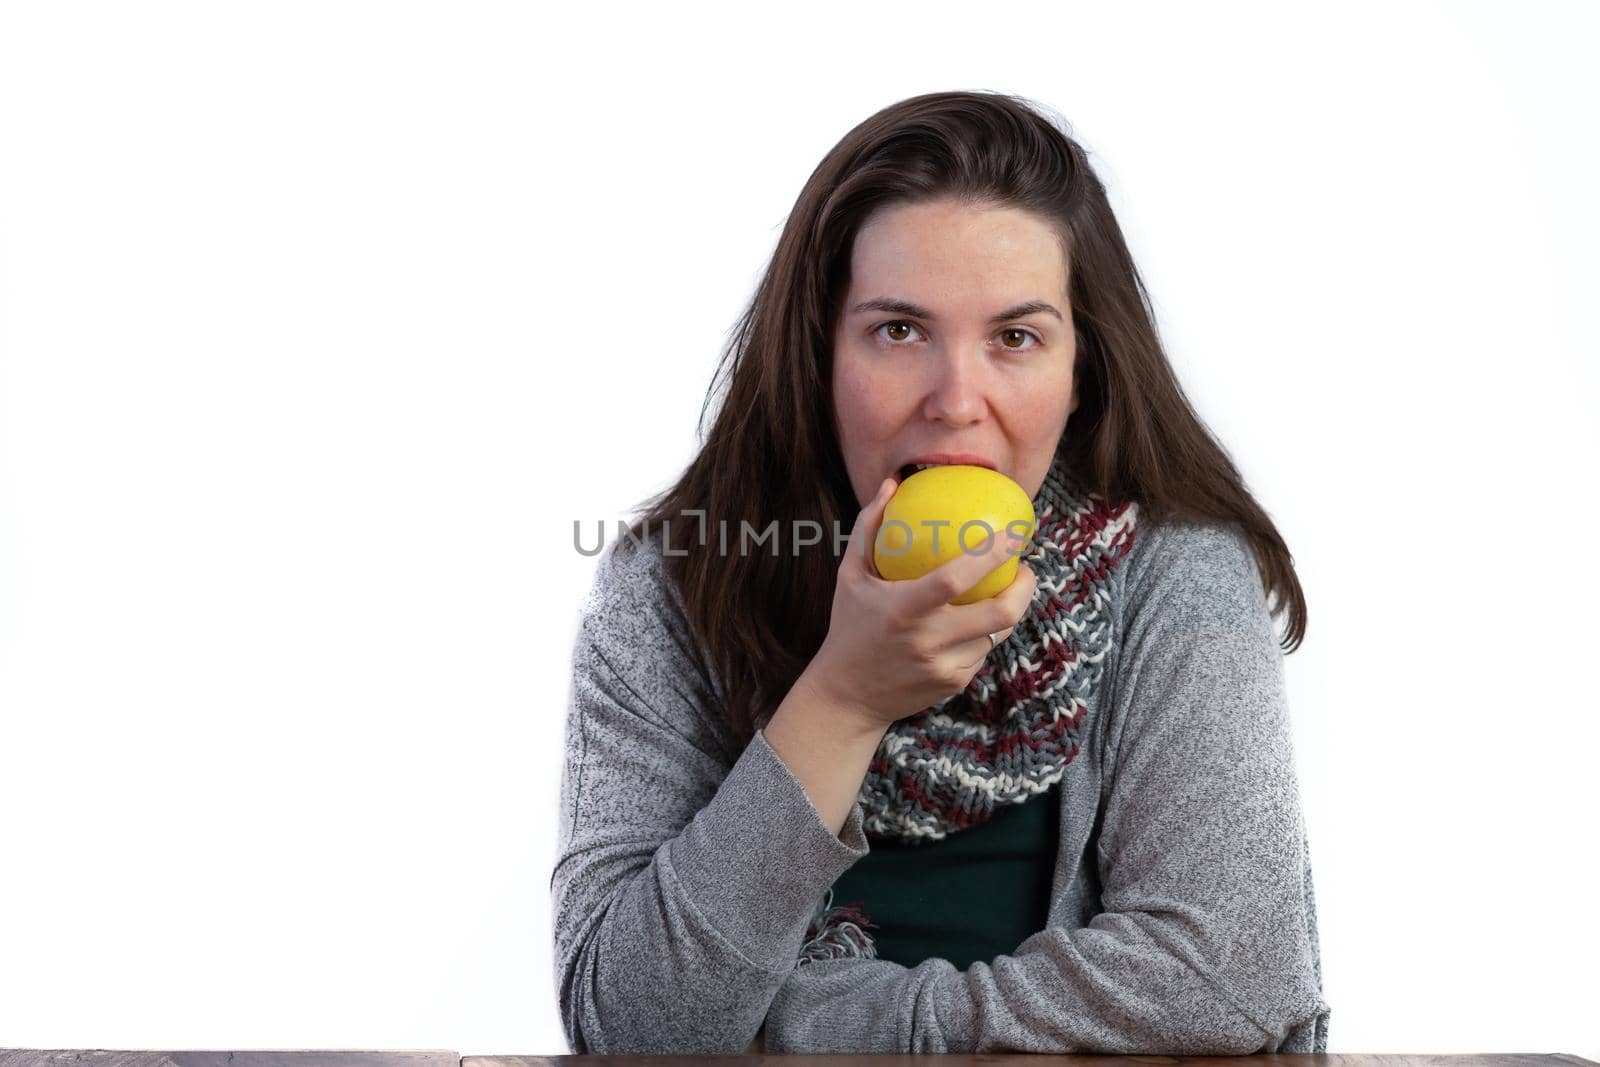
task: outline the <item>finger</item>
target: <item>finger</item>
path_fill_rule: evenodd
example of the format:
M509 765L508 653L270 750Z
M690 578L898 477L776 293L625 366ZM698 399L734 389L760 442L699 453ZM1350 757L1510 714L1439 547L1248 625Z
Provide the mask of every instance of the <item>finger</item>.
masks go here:
M914 590L910 595L916 608L932 610L969 590L990 573L1026 550L1028 540L1005 530L995 531L989 538L986 552L982 527L973 527L965 539L964 547L958 547L956 554L913 582Z
M994 634L997 644L1010 635L1029 609L1036 587L1034 572L1024 563L1019 563L1017 573L1010 585L993 597L964 605L949 605L944 627L953 648L976 639L987 642L987 635Z
M982 527L973 527L966 538L956 538L956 553L917 581L922 584L917 592L921 606L929 609L944 604L965 593L1018 552L1018 540L1004 531L996 531L986 536Z
M887 504L899 486L895 478L885 478L880 484L876 493L858 513L841 567L850 568L880 579L873 560L873 549Z
M1011 619L1020 620L1028 611L1037 593L1037 575L1026 563L1019 563L1017 574L1012 583L999 595L1006 604Z
M1016 574L1012 583L999 595L1006 599L1014 615L1019 618L1027 609L1037 590L1037 575L1028 564L1019 562Z
M989 637L985 635L974 641L964 642L961 649L967 656L968 669L975 671L982 666L991 651Z
M974 669L980 666L1013 632L1014 627L1008 627L1001 631L981 634L977 638L963 644L975 649L978 658L969 661Z

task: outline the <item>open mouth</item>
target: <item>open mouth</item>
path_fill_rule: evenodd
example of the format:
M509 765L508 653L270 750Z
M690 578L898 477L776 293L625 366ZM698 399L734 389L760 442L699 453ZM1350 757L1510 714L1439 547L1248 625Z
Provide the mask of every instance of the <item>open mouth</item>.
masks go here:
M943 466L948 464L923 463L919 464L914 463L902 466L897 473L897 480L902 482L913 474L917 472L939 466Z

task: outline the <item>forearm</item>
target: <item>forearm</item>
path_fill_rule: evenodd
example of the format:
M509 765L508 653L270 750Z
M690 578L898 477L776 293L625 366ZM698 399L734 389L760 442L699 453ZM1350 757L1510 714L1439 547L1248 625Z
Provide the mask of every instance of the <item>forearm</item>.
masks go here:
M837 832L823 826L802 786L759 732L713 789L717 769L710 740L656 727L654 718L632 710L642 679L629 686L602 655L585 655L574 682L568 765L563 774L563 829L551 885L560 1004L572 1049L578 1054L733 1054L748 1044L782 979L792 969L817 902L839 875L867 851L857 807Z
M997 1053L1008 1052L1131 1055L1231 1055L1284 1051L1309 1051L1304 1039L1320 1005L1310 998L1294 1004L1291 992L1259 999L1231 999L1210 979L1183 961L1170 942L1183 936L1165 919L1112 913L1096 917L1095 924L1072 931L1053 926L1028 938L1016 952L958 971L945 959L928 959L911 969L890 960L854 958L811 962L790 974L767 1009L763 1050L779 1054Z
M557 914L556 944L561 1003L573 1051L580 1054L705 1054L738 1052L759 1026L774 993L793 966L816 903L842 872L866 851L859 816L852 814L840 835L825 830L800 785L758 733L707 803L686 817L682 830L660 844L639 834L638 821L578 823L577 834L564 841L551 886ZM641 766L636 774L593 777L590 791L649 788L653 780ZM589 751L603 750L607 731L590 721ZM608 809L633 797L606 796ZM662 737L663 751L671 751L671 739Z
M762 731L766 741L801 785L827 829L838 836L856 800L867 769L888 724L874 724L823 694L808 674L803 672Z
M581 1055L712 1055L737 1053L757 1030L784 975L754 964L721 940L717 930L703 921L697 912L662 889L652 871L620 892L588 943L581 946L573 966L563 969L560 1002L571 1051Z

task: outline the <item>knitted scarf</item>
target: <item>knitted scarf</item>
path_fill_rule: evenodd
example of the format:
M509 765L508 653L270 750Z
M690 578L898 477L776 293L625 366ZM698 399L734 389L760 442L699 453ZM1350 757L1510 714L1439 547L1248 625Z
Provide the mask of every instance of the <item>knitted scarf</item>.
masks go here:
M1112 509L1099 494L1081 489L1056 461L1034 499L1036 529L1022 558L1039 579L1031 604L1008 638L993 649L964 690L890 726L881 740L858 794L865 833L929 843L988 821L1000 805L1019 804L1059 783L1075 755L1110 642L1109 587L1112 573L1131 548L1136 535L1137 505L1130 501ZM854 906L833 907L831 888L819 905L806 932L797 966L814 960L854 957L876 958L869 916Z

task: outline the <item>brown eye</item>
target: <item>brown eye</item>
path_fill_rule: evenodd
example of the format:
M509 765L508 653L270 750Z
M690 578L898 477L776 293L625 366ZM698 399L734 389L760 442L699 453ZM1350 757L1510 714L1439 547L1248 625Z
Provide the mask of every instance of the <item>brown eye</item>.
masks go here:
M903 331L910 328L908 323L899 322L887 323L883 328L892 331ZM895 336L891 334L890 339L896 341L904 340L904 336Z
M1016 328L1013 328L1002 331L1002 337L1009 335L1016 335L1020 338L1030 338L1033 336L1028 331ZM1012 348L1020 347L1020 341L1018 345L1005 344L1005 347Z

